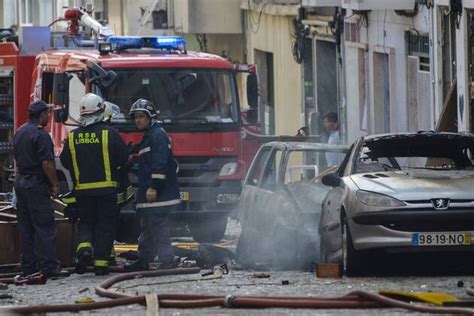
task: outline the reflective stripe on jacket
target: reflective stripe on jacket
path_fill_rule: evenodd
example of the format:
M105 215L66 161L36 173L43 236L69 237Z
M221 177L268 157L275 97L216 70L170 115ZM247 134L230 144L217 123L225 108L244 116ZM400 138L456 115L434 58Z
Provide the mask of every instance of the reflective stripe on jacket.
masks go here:
M93 195L107 193L117 188L118 184L118 168L126 164L128 157L128 151L126 146L121 139L117 131L111 127L101 122L84 127L78 128L70 132L64 149L60 157L63 164L71 173L74 184L74 188L77 194Z

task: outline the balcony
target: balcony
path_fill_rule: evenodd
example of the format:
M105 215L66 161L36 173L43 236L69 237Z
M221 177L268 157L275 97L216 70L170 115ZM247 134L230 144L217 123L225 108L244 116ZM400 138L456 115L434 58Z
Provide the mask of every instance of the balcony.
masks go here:
M342 0L342 7L346 9L357 10L413 10L415 7L415 0Z
M238 34L242 33L240 0L174 0L174 27L176 32L181 32L187 34L195 34L199 33L212 34Z
M302 0L302 5L305 7L338 7L342 5L342 0Z

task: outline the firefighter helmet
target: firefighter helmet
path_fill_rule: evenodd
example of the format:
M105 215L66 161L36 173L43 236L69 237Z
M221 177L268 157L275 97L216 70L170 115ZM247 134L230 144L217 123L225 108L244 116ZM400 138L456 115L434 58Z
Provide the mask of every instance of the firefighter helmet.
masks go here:
M147 113L150 118L154 118L157 116L157 112L153 103L152 102L142 98L136 100L132 105L129 112L130 117L134 118L133 117L134 113L139 112L143 112Z
M91 93L87 93L81 100L79 104L80 112L80 116L92 114L99 112L102 112L105 108L105 104L103 98L95 94Z
M107 101L104 101L105 106L104 109L104 121L109 121L114 117L119 114L120 114L120 109L117 105Z

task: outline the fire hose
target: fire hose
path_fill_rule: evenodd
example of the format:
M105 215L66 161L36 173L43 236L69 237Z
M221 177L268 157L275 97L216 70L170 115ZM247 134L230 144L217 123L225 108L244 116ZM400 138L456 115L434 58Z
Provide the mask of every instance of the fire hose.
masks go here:
M377 294L364 291L353 291L346 295L339 297L300 297L270 296L264 297L254 296L212 295L166 294L156 294L160 307L171 308L198 308L211 307L234 308L275 308L308 309L387 308L401 308L413 311L432 313L474 314L474 309L455 307L438 307L416 304L406 303ZM76 312L86 310L94 310L134 304L146 305L146 299L144 295L138 296L116 292L108 289L116 283L141 277L153 277L171 275L193 274L200 272L199 268L181 268L177 269L135 272L120 274L110 277L95 287L96 295L112 299L107 301L79 304L45 305L10 307L0 310L17 313L42 313L65 312ZM467 288L467 294L474 296L474 288Z

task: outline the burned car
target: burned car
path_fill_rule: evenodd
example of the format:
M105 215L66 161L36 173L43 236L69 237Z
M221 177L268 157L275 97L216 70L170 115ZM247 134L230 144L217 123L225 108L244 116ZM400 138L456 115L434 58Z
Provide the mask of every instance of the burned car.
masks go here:
M355 142L337 171L323 177L322 182L332 188L323 203L320 225L322 260L326 262L341 262L346 275L370 274L368 270L373 259L389 254L397 256L410 254L424 257L434 255L461 253L467 261L472 260L474 252L473 242L474 226L474 168L471 160L474 148L474 137L466 134L426 132L391 134L362 137Z
M321 175L326 168L326 154L338 154L344 157L344 152L348 151L349 146L296 142L272 142L262 146L254 159L244 182L239 205L240 217L242 232L237 246L236 255L237 262L243 266L251 268L257 268L261 267L279 269L308 269L312 261L318 260L319 241L317 232L321 206L323 200L329 189L320 182Z

